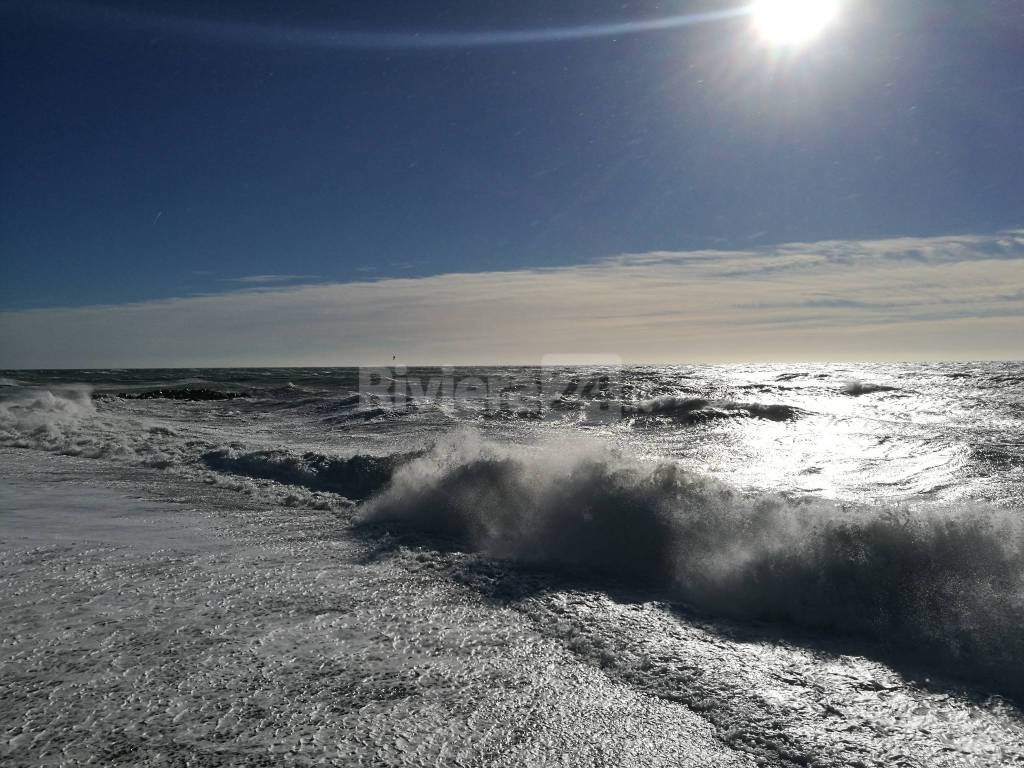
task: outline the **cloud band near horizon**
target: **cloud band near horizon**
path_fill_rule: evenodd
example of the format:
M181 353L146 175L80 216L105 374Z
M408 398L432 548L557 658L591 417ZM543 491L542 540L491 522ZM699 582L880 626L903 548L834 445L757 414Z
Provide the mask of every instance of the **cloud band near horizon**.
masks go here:
M1024 348L1024 229L996 234L790 244L748 251L699 251L629 254L575 266L350 282L279 286L268 280L242 280L257 288L126 304L0 312L0 368L29 368L371 365L389 362L394 353L406 364L536 364L546 354L613 354L628 362L720 362L1022 359Z

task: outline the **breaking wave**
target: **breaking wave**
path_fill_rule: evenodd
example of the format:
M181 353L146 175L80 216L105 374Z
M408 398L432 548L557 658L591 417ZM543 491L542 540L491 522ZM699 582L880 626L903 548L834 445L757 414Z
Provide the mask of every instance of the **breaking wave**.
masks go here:
M571 454L499 447L462 437L398 465L384 491L363 504L358 520L445 537L461 548L524 563L616 577L722 616L790 622L808 628L871 638L1013 695L1024 695L1024 522L1017 516L994 508L850 508L820 500L799 501L776 495L751 496L670 463L649 463L604 451Z
M143 420L127 418L118 412L117 399L100 399L100 408L88 386L67 386L56 390L38 389L25 392L14 398L0 401L0 446L32 449L88 458L108 458L124 460L148 467L163 469L185 465L191 460L192 449L201 441L183 442L177 431L161 424L150 424Z
M61 445L70 431L84 420L96 415L96 410L91 398L89 388L79 387L56 392L48 390L39 390L27 392L18 397L0 402L0 440L3 444L14 447L40 447L52 449Z

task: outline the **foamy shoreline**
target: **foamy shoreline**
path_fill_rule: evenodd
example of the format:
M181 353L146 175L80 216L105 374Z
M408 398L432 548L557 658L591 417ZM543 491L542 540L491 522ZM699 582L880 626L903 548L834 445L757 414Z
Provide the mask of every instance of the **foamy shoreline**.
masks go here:
M129 474L102 460L0 448L0 556L5 624L0 661L0 753L6 765L317 765L551 765L568 758L574 765L790 766L800 764L839 765L998 766L1024 763L1024 730L1018 710L996 698L985 701L908 681L882 663L826 647L782 640L777 627L697 622L669 606L551 585L535 592L523 583L519 596L495 597L519 576L476 556L390 546L385 539L357 535L344 513L282 507L270 500L216 486L191 485L158 470L135 467Z
M578 765L753 765L753 760L720 741L713 726L680 704L643 695L576 660L558 644L530 629L515 611L484 605L465 591L439 583L402 558L366 564L366 547L344 535L344 524L327 514L242 507L229 491L204 490L228 501L223 509L129 498L131 488L93 479L97 462L5 449L0 501L4 631L0 672L0 749L5 765L228 765L243 764L488 765L552 764L569 754ZM38 482L59 468L63 475L58 482Z

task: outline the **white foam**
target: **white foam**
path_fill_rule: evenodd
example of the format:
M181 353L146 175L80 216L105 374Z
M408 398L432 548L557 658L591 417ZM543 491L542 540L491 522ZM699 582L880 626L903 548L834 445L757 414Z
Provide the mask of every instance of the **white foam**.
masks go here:
M497 557L624 578L723 615L788 621L809 627L870 636L914 652L1015 693L1024 693L1024 634L1024 519L1006 510L979 505L853 509L822 500L796 501L777 495L745 495L715 480L688 472L673 463L647 462L601 450L579 452L488 444L461 436L438 444L432 452L397 469L391 486L364 506L360 518L453 538L469 549Z

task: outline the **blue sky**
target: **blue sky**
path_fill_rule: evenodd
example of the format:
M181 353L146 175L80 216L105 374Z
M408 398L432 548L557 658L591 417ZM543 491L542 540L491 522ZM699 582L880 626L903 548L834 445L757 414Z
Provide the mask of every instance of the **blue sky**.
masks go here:
M407 48L389 44L351 46L338 33L422 34L561 29L735 9L736 2L643 3L451 2L242 3L34 1L0 3L0 140L5 148L0 191L0 332L27 310L124 304L301 284L340 284L468 273L522 273L600 263L625 253L777 250L784 243L885 242L897 238L997 238L1024 225L1024 6L1010 0L846 0L839 22L799 50L770 45L756 35L747 16L666 30L533 44Z

